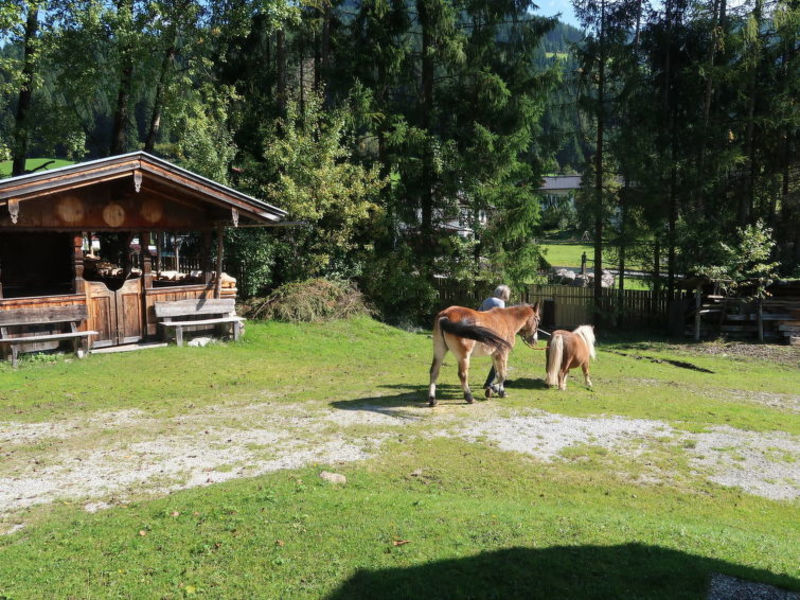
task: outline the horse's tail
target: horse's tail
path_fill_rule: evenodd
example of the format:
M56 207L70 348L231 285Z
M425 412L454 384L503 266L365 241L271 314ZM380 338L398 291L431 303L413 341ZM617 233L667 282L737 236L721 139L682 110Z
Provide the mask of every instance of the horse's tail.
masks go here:
M507 341L488 328L477 325L466 320L456 321L452 321L446 317L442 317L437 321L442 331L461 337L471 339L494 347L499 350L511 348L511 344Z
M563 360L564 344L564 340L562 334L554 334L548 347L546 373L546 384L549 386L558 386L558 374Z
M592 326L584 325L577 328L575 332L582 338L586 345L591 359L596 359L595 340L594 330Z

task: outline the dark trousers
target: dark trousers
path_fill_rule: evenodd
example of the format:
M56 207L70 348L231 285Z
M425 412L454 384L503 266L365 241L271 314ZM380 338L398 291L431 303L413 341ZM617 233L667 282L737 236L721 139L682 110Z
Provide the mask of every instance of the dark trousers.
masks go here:
M484 389L489 388L495 378L496 372L495 366L493 365L490 370L488 376L484 385Z

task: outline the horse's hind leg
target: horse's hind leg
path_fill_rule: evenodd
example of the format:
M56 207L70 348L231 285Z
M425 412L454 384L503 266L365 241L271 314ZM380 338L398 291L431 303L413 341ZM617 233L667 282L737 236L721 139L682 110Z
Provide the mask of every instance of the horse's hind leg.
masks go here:
M429 400L429 405L434 406L437 402L435 397L436 393L436 384L442 363L442 359L434 356L430 369Z
M582 367L586 386L590 388L592 387L592 385L589 374L589 366L588 362L582 365Z
M440 335L438 340L434 342L434 356L431 364L430 371L429 400L430 407L436 405L436 383L438 379L440 369L442 365L447 349L443 339L442 340ZM436 331L433 335L437 335Z
M566 389L566 382L568 373L568 369L560 371L558 381L558 386L560 390L565 391Z
M508 353L498 354L496 362L497 376L497 384L498 396L503 399L506 395L504 384L507 376L507 365Z
M458 372L466 402L472 404L474 399L468 384L469 364L469 357L467 356L458 361Z

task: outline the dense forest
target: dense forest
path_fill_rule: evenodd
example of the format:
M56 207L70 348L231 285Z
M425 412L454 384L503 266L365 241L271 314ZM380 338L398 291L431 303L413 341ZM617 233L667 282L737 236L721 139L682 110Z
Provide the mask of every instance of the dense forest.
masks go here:
M386 316L416 318L435 304L435 279L520 283L534 280L542 263L536 241L542 238L542 211L537 191L544 173L575 172L585 175L572 228L594 236L596 268L612 253L622 270L631 259L653 271L654 285L675 288L677 275L701 272L725 279L800 275L800 1L751 0L729 6L726 0L646 2L642 0L575 0L583 31L535 15L533 2L504 0L357 0L297 3L274 0L16 0L0 3L0 152L22 174L25 156L53 156L78 160L143 149L287 209L297 225L279 230L229 230L229 243L243 293L255 296L283 282L314 276L355 279Z

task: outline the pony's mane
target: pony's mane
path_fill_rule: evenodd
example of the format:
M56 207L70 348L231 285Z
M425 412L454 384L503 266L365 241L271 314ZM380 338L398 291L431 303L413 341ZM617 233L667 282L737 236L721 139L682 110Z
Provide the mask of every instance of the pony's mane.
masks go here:
M595 337L593 327L589 325L581 325L572 332L581 337L584 341L589 349L589 353L592 359L596 359L595 344Z

